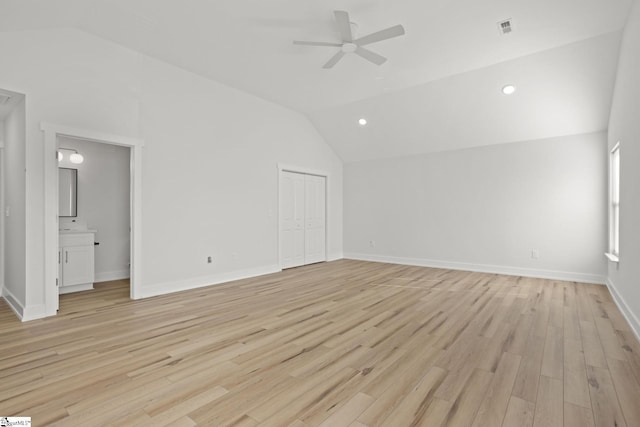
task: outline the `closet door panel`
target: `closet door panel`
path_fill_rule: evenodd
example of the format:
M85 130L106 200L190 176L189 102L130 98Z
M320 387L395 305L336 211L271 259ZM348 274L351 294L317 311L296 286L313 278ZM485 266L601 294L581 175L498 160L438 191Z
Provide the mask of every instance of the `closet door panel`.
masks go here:
M305 264L326 261L326 227L325 223L326 195L326 178L318 176L305 175Z
M305 257L304 244L305 240L304 229L304 193L305 189L304 180L304 175L290 172L282 172L281 181L281 204L280 208L281 224L282 267L287 268L304 265L305 261Z

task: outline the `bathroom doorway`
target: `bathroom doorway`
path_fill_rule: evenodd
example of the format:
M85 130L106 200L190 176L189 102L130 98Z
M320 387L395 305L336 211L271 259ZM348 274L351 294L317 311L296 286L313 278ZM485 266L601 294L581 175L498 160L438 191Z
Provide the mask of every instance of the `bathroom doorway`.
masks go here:
M93 255L92 283L101 283L106 284L116 281L129 281L130 275L130 147L109 144L62 136L57 136L59 176L59 228L62 238L70 234L75 236L85 234L94 244L88 255ZM58 277L58 284L60 295L78 289L78 285L64 286L69 283L60 271ZM65 264L66 256L60 256L61 267L70 267L69 263ZM88 257L86 253L78 251L77 258L80 263L83 257ZM71 181L62 179L66 176L74 177ZM83 270L81 264L78 269Z
M45 162L45 286L45 305L46 315L55 315L59 305L58 279L60 226L95 229L96 257L95 281L99 282L122 278L128 274L130 283L130 298L136 299L140 282L141 242L141 159L143 142L138 139L42 123L41 128L45 133L44 151L45 157L53 160ZM67 155L80 154L83 158L77 181L78 213L74 224L73 217L59 217L59 191L58 172L59 164L58 147L67 149ZM109 207L107 192L119 190L124 192L129 201L128 205L120 201ZM109 174L111 182L104 182L107 177L89 171L90 167L104 172L105 168L115 167L117 176ZM128 210L128 215L122 215L110 224L103 219L105 213L96 210L104 210L113 214ZM111 161L101 165L96 159L105 153L110 153L113 162L121 161L116 167ZM105 192L103 201L94 202L97 197L87 192ZM112 226L118 228L117 236L108 233ZM128 232L128 245L122 238ZM89 183L85 180L102 181Z

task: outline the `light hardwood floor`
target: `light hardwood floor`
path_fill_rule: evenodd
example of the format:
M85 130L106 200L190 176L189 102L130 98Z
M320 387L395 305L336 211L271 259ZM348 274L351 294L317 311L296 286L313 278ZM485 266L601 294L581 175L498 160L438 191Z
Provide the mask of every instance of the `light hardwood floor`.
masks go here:
M175 426L419 426L577 426L640 426L640 347L604 286L343 260L288 270L282 273L138 301L129 301L127 282L102 283L93 291L61 296L59 316L21 324L3 301L0 308L0 416L31 416L35 425L94 426L98 425Z

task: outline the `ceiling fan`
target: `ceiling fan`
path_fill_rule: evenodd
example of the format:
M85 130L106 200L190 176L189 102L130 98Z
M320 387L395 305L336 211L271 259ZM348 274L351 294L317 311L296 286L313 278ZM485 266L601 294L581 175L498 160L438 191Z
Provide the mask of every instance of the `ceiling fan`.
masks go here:
M342 43L328 42L296 41L292 42L297 45L320 46L338 47L341 49L322 67L326 69L330 69L346 54L354 53L367 60L377 65L383 64L388 59L376 53L363 47L362 46L399 36L404 35L405 31L402 25L398 25L355 39L353 37L350 19L348 13L344 11L334 11L335 17L341 37Z

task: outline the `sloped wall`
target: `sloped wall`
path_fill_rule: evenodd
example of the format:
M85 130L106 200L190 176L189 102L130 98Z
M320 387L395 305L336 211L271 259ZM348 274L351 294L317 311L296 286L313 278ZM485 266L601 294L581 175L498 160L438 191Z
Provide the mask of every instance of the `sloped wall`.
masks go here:
M610 262L608 268L609 286L624 314L635 329L636 334L640 339L640 127L640 61L640 3L636 1L632 9L624 31L620 54L618 70L609 126L608 141L610 150L618 142L620 142L621 166L620 173L620 249L619 264Z

